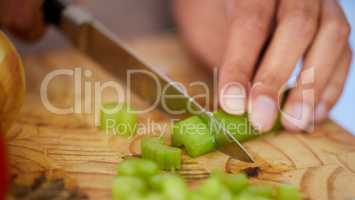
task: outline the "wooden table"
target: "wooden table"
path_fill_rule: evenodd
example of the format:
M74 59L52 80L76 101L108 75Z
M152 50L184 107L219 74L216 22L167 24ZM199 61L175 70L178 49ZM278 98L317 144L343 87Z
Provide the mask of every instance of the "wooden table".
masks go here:
M44 173L48 176L64 176L75 181L77 185L93 199L110 199L111 180L115 175L115 166L125 157L139 153L139 136L129 139L108 135L94 127L93 114L87 113L63 115L54 114L46 110L41 100L39 91L42 81L46 74L58 68L67 69L82 67L92 70L94 76L84 80L99 81L116 80L103 71L93 62L76 51L71 49L61 49L29 56L24 59L26 68L28 93L21 114L13 128L7 135L8 148L12 174L19 174L19 179L28 180L28 177ZM297 185L308 199L320 199L339 200L355 198L355 138L333 122L329 121L316 129L312 134L290 133L285 132L246 143L246 147L258 160L257 164L262 170L254 180L275 183L289 183ZM172 35L161 36L142 39L131 44L138 53L149 62L158 66L172 77L184 83L194 80L208 81L206 74L197 73L198 68L194 68L194 63L189 60L178 40ZM214 152L194 160L184 155L183 168L180 172L192 185L204 178L214 169L225 169L234 173L243 168L250 167L241 162L230 158L218 152ZM73 87L73 79L68 76L61 76L50 82L48 95L51 102L57 106L67 107L73 105L74 98ZM150 120L163 125L169 123L169 119L157 110L150 113L139 116L139 123L145 123ZM144 106L144 101L135 96L135 106ZM103 99L107 101L113 97L113 93L108 91L104 95ZM87 103L86 107L93 106Z

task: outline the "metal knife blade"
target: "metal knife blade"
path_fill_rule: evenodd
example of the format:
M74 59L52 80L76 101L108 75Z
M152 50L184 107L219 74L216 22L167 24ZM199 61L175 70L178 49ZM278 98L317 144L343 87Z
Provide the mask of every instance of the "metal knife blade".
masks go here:
M168 107L176 110L185 109L189 112L194 114L198 114L201 118L209 120L215 126L220 127L225 135L232 140L234 144L232 150L222 151L233 158L248 162L253 162L253 159L243 146L235 139L229 131L219 124L220 122L209 112L202 107L173 81L168 77L160 72L155 68L143 62L112 33L102 24L85 11L78 7L72 6L67 6L61 14L60 22L57 27L79 50L87 55L102 66L106 70L120 79L124 84L127 80L127 72L130 71L144 70L156 78L154 83L151 76L140 76L131 80L132 84L130 89L135 93L139 95L145 100L152 103L157 103L157 94L160 94L162 88L168 86L166 92L170 97L174 95L177 98L170 98L164 99L165 103ZM157 87L158 84L162 87Z

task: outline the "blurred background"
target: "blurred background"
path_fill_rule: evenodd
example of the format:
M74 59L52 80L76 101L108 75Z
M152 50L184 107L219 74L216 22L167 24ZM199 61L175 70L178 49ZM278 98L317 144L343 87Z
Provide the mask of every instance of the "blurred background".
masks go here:
M122 40L132 40L141 36L153 35L161 32L174 31L174 27L171 15L171 0L107 0L103 1L95 0L76 0L77 3L85 7L93 13L98 18L119 36ZM355 63L353 62L352 66L343 96L332 111L331 118L355 135ZM17 46L23 54L32 53L45 49L58 48L68 46L68 45L62 37L53 30L49 30L48 33L41 42L29 45L17 42ZM339 0L344 9L353 29L355 28L355 0ZM354 50L355 38L355 34L353 30L350 41Z

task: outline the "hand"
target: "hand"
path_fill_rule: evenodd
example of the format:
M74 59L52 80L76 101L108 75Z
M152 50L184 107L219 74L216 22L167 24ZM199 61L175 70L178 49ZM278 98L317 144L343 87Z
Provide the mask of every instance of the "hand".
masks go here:
M18 37L25 40L34 40L38 38L44 34L45 28L41 8L43 1L41 0L0 0L0 25L11 32Z
M177 23L181 33L192 53L211 67L220 66L219 75L219 103L224 110L232 114L241 114L247 111L247 104L250 119L254 126L262 131L270 131L279 111L279 93L284 87L298 62L303 59L302 73L297 77L297 87L292 89L284 107L283 124L289 130L307 129L312 122L325 120L329 112L341 95L350 65L352 55L348 40L350 31L350 27L341 8L336 0L188 0L175 0L174 10ZM313 91L314 95L308 94L304 91ZM307 90L311 86L314 90Z

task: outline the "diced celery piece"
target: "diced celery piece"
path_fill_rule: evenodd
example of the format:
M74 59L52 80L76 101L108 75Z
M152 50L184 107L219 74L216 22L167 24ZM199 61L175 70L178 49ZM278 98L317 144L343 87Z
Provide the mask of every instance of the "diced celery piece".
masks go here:
M124 161L119 164L117 168L117 174L120 176L135 176L143 178L148 178L159 173L159 168L156 163L152 161L144 159L133 158Z
M245 192L250 193L254 195L268 198L272 198L273 196L273 191L274 191L272 186L270 185L250 185L242 192Z
M161 193L152 192L148 194L139 200L166 200L164 196L165 195L159 194Z
M131 108L126 105L127 104L109 103L105 103L102 107L100 113L100 123L99 128L103 130L107 130L114 131L114 133L123 136L127 137L135 135L137 126L137 119L136 114L133 113Z
M238 115L234 115L228 114L222 111L219 111L214 113L215 118L220 121L222 126L224 126L239 142L243 142L256 137L260 135L260 134L257 130L253 128L251 124L248 120L248 116L246 114L237 116ZM221 146L225 145L228 141L228 137L224 134L220 127L213 127L214 133L216 140L217 146Z
M276 199L279 200L301 200L301 196L297 188L293 186L289 185L280 185L277 189L276 195Z
M215 145L214 136L210 132L208 126L204 122L204 121L197 116L194 116L179 122L175 129L174 134L176 133L178 139L175 139L175 143L180 145L181 141L190 157L196 157L210 152L215 149Z
M190 192L187 196L187 200L207 200L210 199L203 196L203 195L197 192L193 191L194 192Z
M161 139L156 137L155 138L151 137L146 137L142 139L141 143L141 147L142 157L148 159L155 161L159 166L161 169L166 170L171 170L180 169L181 167L181 153L182 155L181 149L165 145Z
M232 193L236 194L240 192L245 189L248 185L248 179L246 175L244 174L229 174L222 172L215 172L211 175L218 178Z
M221 199L230 200L232 197L232 195L229 190L225 186L218 178L214 177L211 177L205 181L198 187L197 191L207 199Z
M174 200L185 200L188 192L188 189L186 184L184 180L179 176L171 174L164 174L160 175L157 175L151 178L149 183L151 188L152 188L158 191L163 195L164 195L165 199Z
M178 122L174 124L173 128L173 132L171 136L171 142L172 146L178 147L182 147L183 145L183 134L184 132L183 127L180 127L180 123Z
M120 177L115 177L113 182L112 189L112 194L113 200L130 200L140 196L147 190L146 183L145 185L144 181L137 177L131 176L124 176Z
M235 200L273 200L270 198L259 196L249 193L242 192L239 196L238 194L234 199Z

